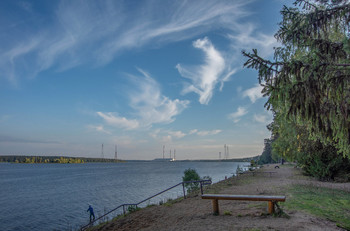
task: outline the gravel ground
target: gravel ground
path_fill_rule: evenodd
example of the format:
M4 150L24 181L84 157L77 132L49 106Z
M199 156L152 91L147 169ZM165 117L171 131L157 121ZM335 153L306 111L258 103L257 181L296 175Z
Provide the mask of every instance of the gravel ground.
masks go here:
M220 215L213 215L212 210L211 200L203 200L199 195L194 195L189 198L170 205L155 206L143 209L111 222L93 229L101 231L118 230L143 230L147 231L160 230L252 230L323 230L327 231L336 230L344 230L337 227L335 223L325 219L319 218L301 211L291 211L283 209L289 218L275 217L267 214L267 202L233 201L219 201ZM259 169L255 175L249 174L245 174L222 181L206 189L205 193L235 194L254 195L285 195L288 186L295 184L308 185L341 189L350 192L350 183L342 183L320 182L311 178L302 175L300 170L290 166L285 166L275 169L275 165L266 165L261 169ZM270 174L266 173L272 171L277 173ZM283 202L279 204L283 207Z

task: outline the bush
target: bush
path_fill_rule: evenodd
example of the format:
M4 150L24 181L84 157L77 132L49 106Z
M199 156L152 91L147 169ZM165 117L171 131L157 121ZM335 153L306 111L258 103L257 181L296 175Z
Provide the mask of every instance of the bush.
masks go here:
M136 211L140 210L140 208L134 205L129 205L127 209L129 213L132 213Z
M240 165L237 165L236 174L237 177L238 175L243 173L244 172L242 168L241 169Z
M346 174L350 173L350 164L349 159L338 154L336 148L330 145L325 145L318 141L313 143L313 145L307 148L305 153L300 153L297 157L298 164L302 167L305 172L309 175L316 177L321 180L334 180L335 177L339 177Z
M184 171L183 181L195 181L200 180L200 177L196 170L190 168ZM198 182L196 183L185 183L185 188L186 186L187 190L188 193L194 191L194 190L199 189L199 184Z
M204 176L204 178L203 176L201 180L208 180L212 181L212 178L209 176Z

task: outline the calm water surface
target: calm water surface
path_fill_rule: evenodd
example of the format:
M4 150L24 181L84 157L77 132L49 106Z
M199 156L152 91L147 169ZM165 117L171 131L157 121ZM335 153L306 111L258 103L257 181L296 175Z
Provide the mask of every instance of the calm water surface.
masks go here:
M184 170L190 168L196 169L200 176L211 176L214 182L221 180L235 172L238 164L242 167L248 163L218 162L129 162L127 163L102 163L80 164L12 164L0 163L0 230L17 230L21 231L32 230L75 230L89 221L87 209L90 203L94 209L96 217L124 203L136 203L175 184L181 182ZM145 203L158 203L169 198L175 198L182 195L182 188L178 187L166 194L157 197Z

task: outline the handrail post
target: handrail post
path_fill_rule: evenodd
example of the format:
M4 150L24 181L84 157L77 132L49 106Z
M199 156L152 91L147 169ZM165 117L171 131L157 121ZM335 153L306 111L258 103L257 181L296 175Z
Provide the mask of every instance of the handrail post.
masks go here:
M184 199L186 199L185 188L183 181L182 183L183 189Z
M201 195L203 195L203 192L202 181L200 183Z

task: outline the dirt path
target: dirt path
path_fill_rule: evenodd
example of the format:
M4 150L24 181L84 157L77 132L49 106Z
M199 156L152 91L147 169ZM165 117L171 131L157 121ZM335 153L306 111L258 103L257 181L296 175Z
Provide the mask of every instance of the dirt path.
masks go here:
M212 215L212 209L211 200L202 200L199 196L195 196L169 206L164 205L146 208L128 215L115 221L95 229L100 231L115 230L143 230L147 231L160 230L250 230L335 230L344 230L337 227L335 223L305 213L300 211L292 211L284 210L291 218L280 218L266 215L267 206L267 202L225 201L219 201L220 211L220 215L216 216ZM274 165L270 165L258 170L263 172L272 171L277 171L273 175L257 173L254 177L250 174L245 174L215 184L211 189L206 189L208 193L260 195L281 195L281 192L285 192L288 186L294 184L313 185L321 187L337 188L345 190L350 192L350 183L337 183L319 182L304 176L296 169L291 166L274 169Z

